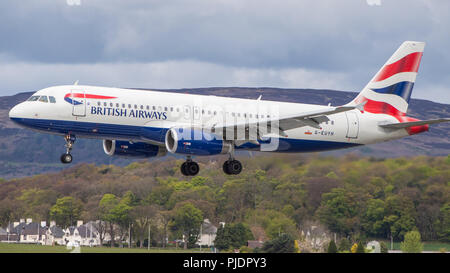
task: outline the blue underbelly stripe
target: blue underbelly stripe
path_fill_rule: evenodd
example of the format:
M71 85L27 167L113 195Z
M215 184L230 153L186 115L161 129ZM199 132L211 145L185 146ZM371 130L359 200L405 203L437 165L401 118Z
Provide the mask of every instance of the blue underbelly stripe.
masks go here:
M104 137L136 139L147 139L160 142L164 140L164 136L168 128L161 128L138 126L96 123L77 121L65 121L37 119L10 118L15 122L25 127L40 130L48 133L50 132L62 134L66 134L70 132L72 134L100 138ZM289 153L302 152L310 152L332 150L352 147L362 145L356 143L338 142L332 141L312 140L285 138L279 138L279 143L277 148L274 152L285 152ZM255 150L259 150L261 146L249 143L236 147L236 149Z

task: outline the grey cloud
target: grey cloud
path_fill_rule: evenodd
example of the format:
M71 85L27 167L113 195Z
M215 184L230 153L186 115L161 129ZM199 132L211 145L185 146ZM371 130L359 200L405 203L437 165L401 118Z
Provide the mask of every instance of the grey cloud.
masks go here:
M292 81L281 80L282 76L271 77L268 71L272 71L276 74L303 70L318 78L302 83L302 76L295 83L301 88L312 82L317 82L317 88L328 88L320 83L335 83L329 88L359 90L371 77L404 40L422 40L428 42L414 93L419 96L429 94L431 86L435 90L444 90L450 83L450 77L447 72L450 61L450 38L448 34L450 1L426 0L404 0L392 1L382 0L382 6L368 6L365 0L349 0L345 1L327 0L315 1L303 0L268 1L258 0L173 0L169 1L127 0L81 0L81 6L68 6L65 0L11 0L2 2L0 13L0 62L15 65L25 62L34 67L47 64L54 68L61 64L61 69L73 72L72 68L81 66L92 67L92 79L102 76L102 70L94 69L98 63L105 70L108 63L121 75L125 75L137 82L148 83L150 87L164 88L166 84L162 81L155 85L145 81L145 73L139 74L142 79L126 73L126 64L143 64L140 69L151 69L145 64L154 63L195 63L200 73L214 65L224 68L230 76L237 71L245 71L238 83L242 85L267 85L291 88ZM181 79L171 78L173 85L193 84L197 86L229 84L234 82L212 73L224 73L213 69L208 76L201 78L189 73ZM121 76L123 84L132 82ZM95 82L108 84L106 78ZM62 79L73 80L56 72ZM448 101L449 95L448 91L444 96ZM117 65L124 67L121 71Z

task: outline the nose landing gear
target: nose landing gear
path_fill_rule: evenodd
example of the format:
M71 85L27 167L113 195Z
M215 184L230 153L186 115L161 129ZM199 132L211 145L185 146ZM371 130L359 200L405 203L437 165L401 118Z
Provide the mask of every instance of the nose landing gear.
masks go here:
M65 145L66 149L66 153L62 154L60 158L60 159L63 164L67 164L71 163L73 158L72 157L71 153L72 147L75 141L76 137L69 134L65 136L64 139L66 143Z

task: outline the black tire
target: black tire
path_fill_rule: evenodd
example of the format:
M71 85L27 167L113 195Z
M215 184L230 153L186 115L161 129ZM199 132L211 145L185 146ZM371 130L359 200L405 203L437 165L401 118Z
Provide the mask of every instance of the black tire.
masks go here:
M187 171L187 162L185 162L181 165L180 169L182 174L186 176L187 176L189 175Z
M223 172L228 175L232 175L231 174L229 170L229 164L230 160L229 162L228 160L224 162L223 167Z
M194 176L198 174L199 170L199 166L198 163L194 162L188 162L187 165L187 172L190 176Z
M68 164L72 162L72 158L73 159L71 154L67 153L63 154L62 154L60 158L61 162L64 164Z
M241 162L237 160L230 161L228 169L231 174L235 175L240 174L242 170L242 166Z

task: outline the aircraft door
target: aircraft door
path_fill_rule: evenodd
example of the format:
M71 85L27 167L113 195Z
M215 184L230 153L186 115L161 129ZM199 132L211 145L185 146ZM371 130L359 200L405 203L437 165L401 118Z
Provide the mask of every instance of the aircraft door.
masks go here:
M86 116L86 103L85 92L84 90L76 89L72 89L71 92L72 108L72 112L73 116Z
M348 125L347 136L345 137L350 138L356 138L358 137L359 129L359 122L357 114L354 112L350 112L350 111L345 113L347 118Z

